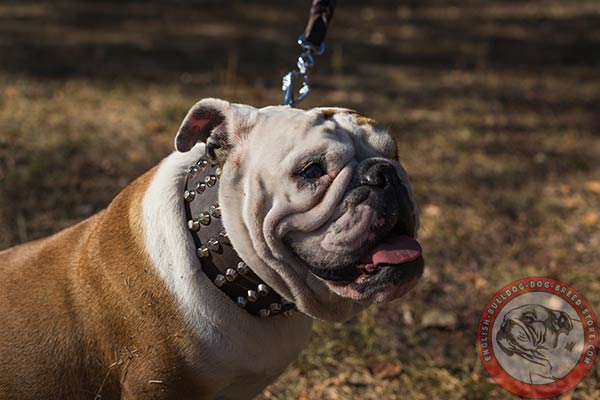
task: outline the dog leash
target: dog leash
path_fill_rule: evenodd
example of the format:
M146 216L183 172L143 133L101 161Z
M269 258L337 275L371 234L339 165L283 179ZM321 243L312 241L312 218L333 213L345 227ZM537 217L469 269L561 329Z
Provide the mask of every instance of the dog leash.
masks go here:
M300 103L311 91L308 71L314 66L315 56L323 53L325 49L324 41L328 27L332 20L336 4L336 0L313 0L308 23L305 30L298 39L297 43L303 50L297 60L296 68L284 75L282 79L283 104L294 107ZM295 88L296 81L302 85L296 93Z

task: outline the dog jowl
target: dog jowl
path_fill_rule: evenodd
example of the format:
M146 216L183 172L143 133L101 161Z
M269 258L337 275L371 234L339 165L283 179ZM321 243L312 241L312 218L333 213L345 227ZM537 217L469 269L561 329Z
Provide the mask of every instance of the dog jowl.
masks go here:
M175 399L198 398L241 399L254 397L289 365L308 341L313 318L335 321L346 320L370 304L399 298L415 286L424 266L420 246L415 240L420 221L408 177L397 159L397 145L390 133L353 111L339 108L317 108L305 111L283 106L258 108L209 98L195 104L184 119L175 140L176 151L121 192L104 211L49 238L0 252L0 369L0 399L80 398L92 393L104 399ZM276 315L266 319L253 315L226 296L228 281L217 284L206 275L189 229L184 200L188 167L200 160L219 167L219 183L193 195L200 198L213 189L228 244L262 283L298 309L290 316ZM208 227L195 226L201 232Z

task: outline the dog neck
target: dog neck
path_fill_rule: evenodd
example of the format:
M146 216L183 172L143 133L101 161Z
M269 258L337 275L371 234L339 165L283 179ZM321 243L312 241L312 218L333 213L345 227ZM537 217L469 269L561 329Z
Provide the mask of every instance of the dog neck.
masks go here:
M258 318L239 307L209 279L202 268L201 261L196 253L197 249L186 225L185 207L182 198L188 176L186 169L204 155L204 144L199 144L187 153L175 152L165 158L153 172L153 176L143 194L143 232L146 251L153 267L159 274L179 308L197 343L192 360L216 360L208 370L201 362L194 365L202 375L224 387L234 386L241 376L253 376L254 388L244 385L244 393L236 393L226 398L240 398L258 394L264 385L279 375L307 344L310 336L312 320L302 312L294 312L291 317ZM219 393L226 393L223 387ZM206 202L207 207L213 203Z
M282 314L289 316L295 306L284 298L262 281L240 257L232 246L221 221L221 211L218 201L218 189L221 172L221 167L210 163L203 158L200 159L186 169L187 176L183 200L187 223L202 269L209 280L239 306L251 314L263 318Z

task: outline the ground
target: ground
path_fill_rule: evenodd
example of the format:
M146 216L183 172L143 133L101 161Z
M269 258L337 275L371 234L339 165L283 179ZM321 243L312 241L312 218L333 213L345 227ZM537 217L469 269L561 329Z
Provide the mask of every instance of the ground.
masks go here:
M261 399L506 399L515 398L492 382L478 360L475 344L477 319L489 297L504 284L524 276L550 276L567 282L580 291L600 314L600 2L596 0L449 1L340 1L324 55L319 57L313 75L314 91L302 106L333 105L353 108L378 120L398 137L400 158L411 176L422 215L421 237L427 269L420 285L402 300L380 305L344 324L317 322L311 344L281 378L264 391ZM279 78L292 66L298 49L294 43L305 22L309 1L74 1L39 2L7 0L0 4L0 248L48 235L103 209L120 189L171 151L174 134L187 109L199 98L211 96L260 106L280 103ZM600 370L595 366L585 380L563 399L600 399Z

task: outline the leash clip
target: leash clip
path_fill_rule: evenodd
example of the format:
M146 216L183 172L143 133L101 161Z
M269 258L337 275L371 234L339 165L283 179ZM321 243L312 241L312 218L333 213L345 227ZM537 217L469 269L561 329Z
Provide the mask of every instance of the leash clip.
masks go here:
M294 107L310 94L311 90L309 77L308 73L309 69L313 67L315 62L314 55L319 55L323 53L325 49L324 42L318 47L306 41L303 33L299 38L297 43L304 51L299 56L297 60L296 68L285 75L282 80L283 104ZM295 82L299 82L301 85L296 95L295 91Z
M296 68L285 75L282 80L283 104L294 107L302 101L311 91L308 71L314 64L314 56L323 54L325 48L324 41L328 26L332 19L336 3L336 0L313 0L308 23L304 32L300 36L297 41L298 44L303 50L297 60ZM295 81L299 81L301 84L296 96L295 89Z

